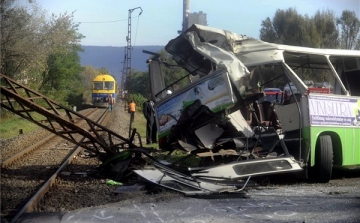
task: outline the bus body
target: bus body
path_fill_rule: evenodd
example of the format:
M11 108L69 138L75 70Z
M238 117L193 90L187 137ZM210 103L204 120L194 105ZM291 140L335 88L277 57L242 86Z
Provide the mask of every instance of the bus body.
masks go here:
M155 59L149 64L151 91L155 104L160 148L167 150L183 149L203 158L212 158L214 165L234 162L242 159L246 161L247 168L252 169L251 159L254 163L261 159L268 159L269 170L271 158L290 157L302 168L302 172L320 182L328 182L331 178L333 166L360 165L360 51L350 50L322 49L272 44L228 31L195 24L166 45L165 50L170 53L175 61L188 72L188 84L179 87L178 80L171 84L165 85L161 71L161 62L155 63ZM280 147L267 137L275 134L282 149L274 153L274 149ZM249 171L253 175L271 173L259 167L259 172ZM267 155L261 156L253 155L260 150ZM245 151L249 151L251 155L243 159ZM170 96L164 93L169 89L173 92ZM254 145L245 140L256 141ZM213 158L218 156L219 163ZM282 166L275 168L281 170ZM271 97L275 93L275 99Z

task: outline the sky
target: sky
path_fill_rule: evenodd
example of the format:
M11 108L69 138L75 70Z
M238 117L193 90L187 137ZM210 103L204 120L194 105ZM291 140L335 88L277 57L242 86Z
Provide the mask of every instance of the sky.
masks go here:
M40 7L46 11L49 16L53 13L57 15L67 12L68 13L74 12L74 23L80 23L78 31L86 37L81 42L82 45L96 46L127 46L128 27L130 14L131 41L131 46L157 45L164 46L172 39L178 36L177 31L182 29L183 6L183 0L34 0ZM295 8L299 14L304 15L312 16L319 10L330 10L334 11L336 17L340 17L343 10L350 10L355 12L358 18L360 13L360 0L223 0L219 1L215 0L189 0L190 6L190 13L199 12L206 13L208 26L223 29L255 38L259 38L259 31L261 27L261 22L268 17L272 20L277 9L285 10L290 8ZM131 14L128 10L132 10ZM142 11L141 15L138 14Z

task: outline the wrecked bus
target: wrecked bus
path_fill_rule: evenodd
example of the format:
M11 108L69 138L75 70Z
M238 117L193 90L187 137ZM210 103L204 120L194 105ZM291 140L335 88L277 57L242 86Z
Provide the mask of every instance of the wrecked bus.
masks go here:
M240 181L244 187L251 177L284 173L300 173L319 182L328 182L331 178L333 165L343 166L360 164L360 51L351 50L319 49L291 46L269 43L231 32L195 24L166 45L165 49L179 66L187 71L187 75L180 79L189 81L184 87L180 87L178 79L173 83L165 85L162 67L167 63L156 53L149 61L149 76L152 97L155 101L155 106L160 149L171 152L175 150L187 151L190 156L196 156L201 160L198 168L189 167L184 171L179 171L169 163L155 162L154 168L135 170L137 174L152 182L171 189L189 194L210 193L241 190ZM274 94L275 100L266 100L264 89L280 89L291 84L295 86L296 92L291 89L286 95L281 90ZM331 89L315 90L305 84L303 80L331 83Z

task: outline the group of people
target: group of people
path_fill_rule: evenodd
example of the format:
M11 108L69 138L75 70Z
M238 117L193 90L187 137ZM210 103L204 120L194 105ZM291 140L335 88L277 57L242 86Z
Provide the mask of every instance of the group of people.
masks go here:
M146 143L149 144L153 143L157 143L157 131L155 111L153 105L154 107L154 101L149 98L149 100L145 101L143 104L143 113L145 117L147 122L146 127ZM128 113L130 113L130 123L134 122L134 118L136 110L136 105L135 103L132 99L128 106ZM113 98L111 94L109 94L108 101L108 110L111 112L113 109L113 104L115 103L114 96Z

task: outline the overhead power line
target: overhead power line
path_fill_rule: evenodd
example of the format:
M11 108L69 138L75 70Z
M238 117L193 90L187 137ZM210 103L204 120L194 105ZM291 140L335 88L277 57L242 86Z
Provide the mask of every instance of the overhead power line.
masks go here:
M120 20L105 21L92 21L78 22L79 23L112 23L125 21L128 19L118 19ZM136 18L140 16L135 16L137 17L133 17Z

